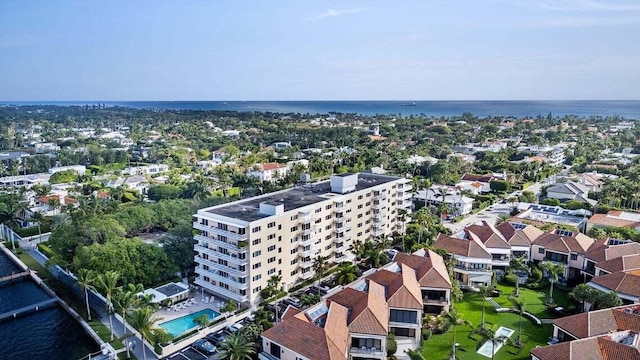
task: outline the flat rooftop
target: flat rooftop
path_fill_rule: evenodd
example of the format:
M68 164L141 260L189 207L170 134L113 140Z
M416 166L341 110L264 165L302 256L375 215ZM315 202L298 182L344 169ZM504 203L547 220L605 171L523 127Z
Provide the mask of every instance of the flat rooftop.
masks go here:
M183 284L170 283L165 285L164 285L155 289L157 291L163 294L168 297L170 297L188 290L189 289L184 287L186 286L180 286Z
M320 182L261 196L238 201L223 205L207 209L203 209L204 212L237 219L248 222L266 218L270 216L260 212L260 203L275 204L284 204L284 212L290 211L324 201L334 197L343 195L331 192L330 180ZM364 173L359 173L355 192L400 179L401 178L383 175Z

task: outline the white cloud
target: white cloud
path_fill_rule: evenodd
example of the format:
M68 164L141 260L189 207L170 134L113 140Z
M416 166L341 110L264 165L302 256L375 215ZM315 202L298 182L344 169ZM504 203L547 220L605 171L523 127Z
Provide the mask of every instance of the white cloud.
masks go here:
M329 9L315 16L314 16L304 19L304 21L316 21L324 19L324 18L341 16L347 14L351 14L360 12L364 10L366 8L351 8L353 9L337 10L333 9Z
M621 1L608 1L582 0L534 0L529 2L532 6L544 9L556 11L589 11L612 12L640 11L640 6L637 2Z

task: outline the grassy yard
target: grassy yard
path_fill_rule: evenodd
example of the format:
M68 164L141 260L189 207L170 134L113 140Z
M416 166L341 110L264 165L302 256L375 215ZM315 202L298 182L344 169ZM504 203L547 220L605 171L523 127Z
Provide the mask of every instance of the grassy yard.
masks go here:
M530 313L541 319L558 317L561 315L549 311L545 301L548 296L549 290L548 286L539 290L533 290L525 288L521 286L519 290L520 294L519 298L524 300L525 304L525 310ZM505 307L513 307L509 297L515 290L514 286L498 285L497 288L502 291L502 296L494 298L497 303ZM556 305L554 306L560 306L566 309L571 305L575 304L569 299L567 291L554 287L554 298Z
M114 349L118 350L124 347L123 343L120 340L116 339L112 342L110 340L110 333L109 328L100 322L100 320L94 318L94 319L88 322L89 326L99 335L102 340L106 342L110 342Z
M27 253L21 248L16 255L21 261L25 263L25 265L34 270L38 272L38 276L42 279L45 280L51 277L51 275L48 269L46 269L42 266L36 261Z
M495 355L495 359L530 359L530 350L538 345L545 345L552 333L552 326L547 324L538 326L524 317L522 323L522 338L525 346L521 349L508 345L503 346ZM469 359L486 360L489 359L475 352L484 342L481 336L473 334L471 328L464 326L458 326L456 332L456 341L459 345L456 356L460 359ZM435 335L423 344L423 352L425 359L448 359L452 343L453 333L452 326L446 334ZM456 303L455 307L462 318L470 321L475 328L481 324L482 298L476 293L467 293L462 301ZM516 331L510 338L515 341L518 329L519 315L511 313L496 313L494 308L489 303L485 303L485 314L486 326L497 330L501 325ZM507 299L507 294L500 296Z

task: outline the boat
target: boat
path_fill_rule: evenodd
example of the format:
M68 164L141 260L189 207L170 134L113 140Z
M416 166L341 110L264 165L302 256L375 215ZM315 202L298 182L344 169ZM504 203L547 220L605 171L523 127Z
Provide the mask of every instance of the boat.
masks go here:
M400 104L402 105L400 106L408 106L415 107L416 105L417 104L413 101L409 103Z

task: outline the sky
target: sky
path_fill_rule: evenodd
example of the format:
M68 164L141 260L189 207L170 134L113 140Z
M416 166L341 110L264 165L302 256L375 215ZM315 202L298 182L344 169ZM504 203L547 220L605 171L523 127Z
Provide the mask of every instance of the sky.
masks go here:
M281 1L226 0L152 1L0 1L0 101L102 100L106 101L197 100L625 100L640 100L640 0L521 0Z

